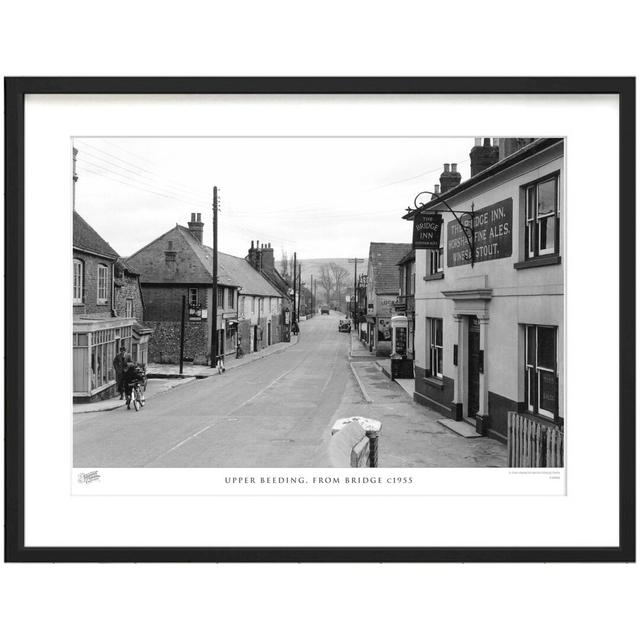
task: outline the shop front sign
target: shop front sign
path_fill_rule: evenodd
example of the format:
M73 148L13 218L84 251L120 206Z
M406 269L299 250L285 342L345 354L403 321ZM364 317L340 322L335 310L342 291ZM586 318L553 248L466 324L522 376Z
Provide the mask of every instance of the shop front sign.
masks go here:
M437 213L427 213L421 212L415 214L413 220L414 224L413 229L413 249L419 249L438 250L440 245L442 218L441 214Z
M462 219L462 223L469 233L473 232L474 263L511 257L512 253L512 228L513 202L512 197L473 212L473 227L470 215L465 215ZM469 264L469 243L464 231L456 220L452 220L447 225L447 266L452 267Z

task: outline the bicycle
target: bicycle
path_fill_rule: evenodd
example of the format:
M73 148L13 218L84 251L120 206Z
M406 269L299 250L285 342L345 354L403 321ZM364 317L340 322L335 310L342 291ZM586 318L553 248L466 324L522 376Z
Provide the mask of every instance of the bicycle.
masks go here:
M133 386L132 384L130 399L126 406L129 407L129 402L133 400L133 404L135 411L139 411L143 406L144 408L145 400L143 390L141 387L141 383L136 382ZM146 389L146 380L144 386Z

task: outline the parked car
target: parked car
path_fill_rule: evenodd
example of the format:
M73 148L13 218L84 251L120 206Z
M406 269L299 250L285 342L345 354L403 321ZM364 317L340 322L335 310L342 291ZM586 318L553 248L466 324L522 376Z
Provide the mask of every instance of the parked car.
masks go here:
M322 305L321 308L321 315L329 315L330 312L329 307L328 305Z
M350 320L346 319L341 319L339 322L338 331L341 332L350 332L351 330L351 324Z

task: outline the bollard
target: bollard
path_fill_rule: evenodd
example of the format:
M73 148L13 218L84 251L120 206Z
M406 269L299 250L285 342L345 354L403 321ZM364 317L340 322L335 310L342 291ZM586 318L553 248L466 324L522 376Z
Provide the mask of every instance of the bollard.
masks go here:
M335 422L332 431L332 435L339 431L350 423L355 422L362 428L369 441L369 467L373 468L378 466L378 439L381 431L382 425L380 421L360 416L341 419Z

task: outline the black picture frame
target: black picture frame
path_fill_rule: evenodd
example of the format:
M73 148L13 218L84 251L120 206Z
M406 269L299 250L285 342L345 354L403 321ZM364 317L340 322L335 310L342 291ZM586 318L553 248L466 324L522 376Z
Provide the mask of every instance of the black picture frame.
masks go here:
M12 562L635 562L635 262L635 78L629 77L321 77L27 77L5 78L5 479L5 561ZM32 94L452 94L615 94L619 97L620 281L620 319L619 388L619 545L610 547L219 547L26 547L24 536L24 357L24 273L25 245L24 224L25 96Z

